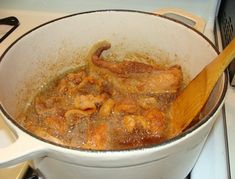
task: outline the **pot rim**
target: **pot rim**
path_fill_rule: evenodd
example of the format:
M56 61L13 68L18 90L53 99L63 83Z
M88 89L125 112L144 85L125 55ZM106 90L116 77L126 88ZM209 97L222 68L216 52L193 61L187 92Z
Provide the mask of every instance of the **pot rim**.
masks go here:
M132 152L136 152L141 151L145 149L160 148L164 146L167 146L180 140L180 139L184 140L183 139L194 131L198 129L206 123L213 116L220 106L224 99L226 94L227 89L228 77L225 72L224 72L222 76L224 78L224 82L223 86L222 93L216 104L211 111L196 124L191 127L175 137L158 144L154 144L143 147L131 148L132 149L110 150L98 150L84 149L58 144L40 137L30 132L24 128L13 119L4 108L2 104L0 102L0 109L1 111L7 119L8 120L14 124L19 129L32 137L37 139L48 144L50 144L56 147L61 147L64 149L69 149L75 152L80 152L99 153ZM191 30L208 42L209 44L214 50L219 55L219 51L211 41L202 33L198 31L192 27L178 20L158 14L150 12L140 11L141 10L118 9L101 9L103 10L98 10L86 11L72 14L61 17L51 20L33 28L22 35L9 45L7 48L0 57L0 63L1 63L4 57L11 48L19 41L26 36L32 32L33 32L42 27L57 21L71 17L87 14L115 12L116 12L139 13L148 15L155 16L166 19L178 24L182 25Z

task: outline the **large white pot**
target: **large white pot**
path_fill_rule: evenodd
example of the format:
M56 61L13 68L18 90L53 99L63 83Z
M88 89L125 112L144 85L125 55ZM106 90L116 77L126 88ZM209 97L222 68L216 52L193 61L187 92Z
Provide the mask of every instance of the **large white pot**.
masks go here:
M55 172L54 176L47 175L48 178L55 178L67 176L68 178L91 179L89 178L104 179L108 178L117 179L122 178L135 179L146 178L144 179L161 178L184 178L190 171L193 167L199 155L208 134L213 125L219 110L222 105L226 90L227 79L224 74L218 82L213 94L203 113L205 117L202 121L179 136L162 144L139 149L126 150L120 151L91 151L75 149L71 149L57 145L39 138L29 133L16 123L14 119L30 97L32 97L43 84L57 74L75 65L80 65L84 64L84 58L90 46L99 40L105 39L110 41L112 45L112 51L118 51L120 55L130 51L144 51L151 55L157 55L159 59L167 58L172 59L172 63L177 63L182 65L184 70L193 77L210 61L219 53L216 50L206 37L189 27L173 20L149 13L130 11L107 10L105 11L97 11L77 14L58 19L50 22L32 30L21 37L8 48L1 58L0 69L0 88L1 114L6 122L18 138L13 144L0 150L0 167L10 166L22 161L36 159L47 156L47 159Z

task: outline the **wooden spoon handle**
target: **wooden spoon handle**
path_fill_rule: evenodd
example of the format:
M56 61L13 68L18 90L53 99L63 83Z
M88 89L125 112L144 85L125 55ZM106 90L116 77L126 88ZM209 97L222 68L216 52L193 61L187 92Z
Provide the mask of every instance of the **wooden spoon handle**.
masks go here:
M192 121L199 113L205 104L216 83L223 72L231 62L235 56L235 39L233 39L231 43L210 63L197 75L181 93L172 104L170 111L170 116L171 120L169 130L169 137L173 137L177 135L183 131Z

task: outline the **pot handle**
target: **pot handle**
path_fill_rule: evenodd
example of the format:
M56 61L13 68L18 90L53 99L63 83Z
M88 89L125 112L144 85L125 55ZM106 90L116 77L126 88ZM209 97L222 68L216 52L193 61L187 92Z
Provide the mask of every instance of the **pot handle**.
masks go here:
M15 135L16 134L15 136L18 136L15 141L11 144L7 146L2 148L1 146L0 151L0 168L12 166L28 160L31 160L36 157L40 157L45 156L44 151L45 147L43 147L40 143L40 142L32 140L32 138L26 134L22 132L15 127L13 127L14 129L10 131L13 131Z
M156 15L157 14L172 18L180 21L192 27L202 33L204 32L205 24L205 20L200 17L194 15L181 9L173 8L165 8L155 11Z

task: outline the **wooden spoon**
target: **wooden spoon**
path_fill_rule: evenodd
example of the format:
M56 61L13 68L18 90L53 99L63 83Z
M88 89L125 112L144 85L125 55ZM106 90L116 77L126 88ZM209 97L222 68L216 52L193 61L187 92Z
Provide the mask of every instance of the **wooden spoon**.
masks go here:
M210 63L193 79L173 102L169 112L171 120L170 124L169 133L169 137L171 138L179 134L184 130L199 113L205 104L216 83L221 75L233 59L235 56L235 39L233 39L231 43Z

